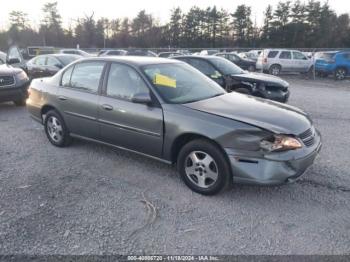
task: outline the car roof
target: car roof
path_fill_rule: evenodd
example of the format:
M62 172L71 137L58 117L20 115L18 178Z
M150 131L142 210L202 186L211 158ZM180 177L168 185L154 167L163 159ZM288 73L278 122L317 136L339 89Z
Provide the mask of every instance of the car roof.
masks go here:
M179 61L176 61L172 59L162 58L156 57L136 56L110 56L108 57L96 57L81 59L80 62L85 61L99 61L116 62L120 62L131 65L136 66L140 66L156 64L164 64L175 63L179 63Z

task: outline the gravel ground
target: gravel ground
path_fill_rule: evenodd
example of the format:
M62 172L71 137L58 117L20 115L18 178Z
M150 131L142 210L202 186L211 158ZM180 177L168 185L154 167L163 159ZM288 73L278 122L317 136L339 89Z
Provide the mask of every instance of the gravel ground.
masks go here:
M42 127L31 119L25 109L8 104L0 104L0 254L150 254L346 254L350 252L350 81L336 82L330 79L311 81L288 76L292 94L289 103L299 107L310 113L317 127L323 135L324 146L320 156L306 174L294 184L276 187L259 187L235 185L232 190L213 197L206 197L191 192L182 182L173 168L161 163L133 154L86 142L76 141L71 147L62 149L51 146L46 138Z

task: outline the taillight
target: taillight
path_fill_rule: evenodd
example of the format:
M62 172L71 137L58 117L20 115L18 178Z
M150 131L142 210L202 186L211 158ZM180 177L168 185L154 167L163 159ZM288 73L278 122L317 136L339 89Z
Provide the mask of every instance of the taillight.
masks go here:
M267 58L264 58L263 60L263 64L264 62L266 65L267 61Z

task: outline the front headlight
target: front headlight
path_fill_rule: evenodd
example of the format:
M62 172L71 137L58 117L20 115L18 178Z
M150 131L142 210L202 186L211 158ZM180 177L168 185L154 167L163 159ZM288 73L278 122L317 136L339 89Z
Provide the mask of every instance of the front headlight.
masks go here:
M24 81L28 80L28 78L27 74L23 71L19 72L17 75L16 73L16 78L20 81Z
M260 147L265 150L270 151L279 151L294 150L302 147L302 146L301 142L297 139L293 137L285 135L274 135L273 138L269 139L265 139L260 142Z

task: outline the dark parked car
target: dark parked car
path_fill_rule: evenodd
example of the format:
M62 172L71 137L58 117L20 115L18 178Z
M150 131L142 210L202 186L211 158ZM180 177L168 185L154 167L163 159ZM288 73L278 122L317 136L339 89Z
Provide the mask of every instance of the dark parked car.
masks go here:
M171 57L183 55L184 54L182 54L178 52L160 52L162 53L158 53L158 57L168 58Z
M278 77L268 75L259 73L251 73L243 70L231 62L223 58L215 56L182 56L173 58L175 59L183 61L191 65L209 77L223 87L228 91L234 91L259 97L274 100L280 102L286 102L288 99L290 94L288 89L289 85L287 82Z
M72 137L105 144L135 152L172 164L176 163L183 180L192 190L204 194L214 194L227 187L233 182L260 184L279 184L293 181L302 174L313 162L321 146L320 136L307 115L297 108L232 92L228 93L213 81L192 67L179 61L161 58L129 57L111 57L79 60L50 78L37 79L32 82L27 107L33 118L44 124L46 135L52 144L59 147L68 145Z
M4 102L13 101L17 106L21 106L25 105L28 94L27 91L29 83L29 79L27 75L23 70L19 68L15 68L9 65L3 64L5 65L0 65L0 102Z
M56 54L52 54L48 55L41 55L36 57L32 59L27 62L27 72L30 79L32 79L42 77L46 77L51 76L55 74L64 67L72 62L81 58L82 57L78 55Z
M256 71L256 61L247 58L243 58L238 55L239 54L231 53L218 53L214 55L217 56L225 58L232 62L241 68L252 72Z
M348 76L350 76L350 51L337 51L335 52L325 52L318 54L315 64L315 69L316 73L324 77L326 77L329 75L334 75L335 79L338 80L342 80L346 78Z

